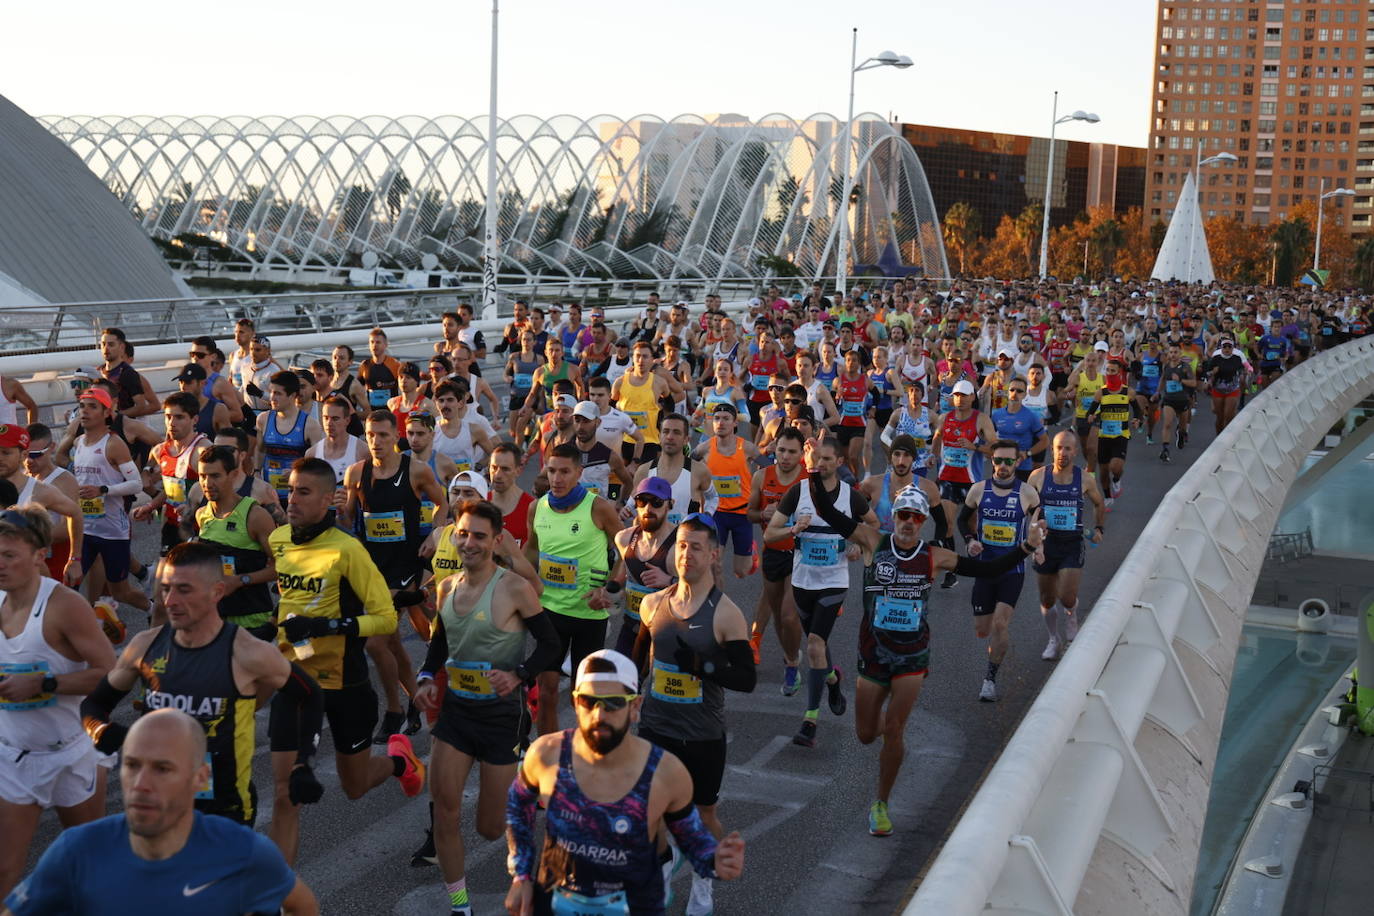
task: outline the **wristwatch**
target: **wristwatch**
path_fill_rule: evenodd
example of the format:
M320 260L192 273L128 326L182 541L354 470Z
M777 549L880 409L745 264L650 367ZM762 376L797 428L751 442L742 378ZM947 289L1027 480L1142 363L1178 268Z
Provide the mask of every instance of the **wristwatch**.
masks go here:
M246 587L252 584L251 582L251 578L249 574L241 574L238 578L241 586Z
M99 486L99 491L102 496L108 494L109 490L108 486L104 485Z
M57 677L50 675L46 675L42 680L40 686L40 692L47 694L55 694L58 688Z

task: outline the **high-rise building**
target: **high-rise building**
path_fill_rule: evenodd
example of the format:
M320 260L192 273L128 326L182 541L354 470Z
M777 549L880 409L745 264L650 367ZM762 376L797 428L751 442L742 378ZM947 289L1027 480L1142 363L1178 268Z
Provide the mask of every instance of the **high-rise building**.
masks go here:
M1203 217L1232 216L1246 223L1267 224L1285 221L1298 204L1314 202L1323 189L1354 188L1358 196L1330 198L1325 206L1327 228L1341 227L1356 234L1369 233L1374 212L1374 3L1369 0L1159 0L1145 211L1148 219L1171 220L1187 174L1202 159L1224 152L1237 157L1202 168L1200 205Z

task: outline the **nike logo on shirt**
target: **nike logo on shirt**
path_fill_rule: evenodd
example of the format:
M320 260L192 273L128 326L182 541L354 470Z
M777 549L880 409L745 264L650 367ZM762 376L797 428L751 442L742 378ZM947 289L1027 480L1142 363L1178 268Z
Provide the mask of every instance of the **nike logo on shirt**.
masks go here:
M183 888L183 897L192 897L216 883L217 883L218 878L207 883L194 888L193 888L186 884Z

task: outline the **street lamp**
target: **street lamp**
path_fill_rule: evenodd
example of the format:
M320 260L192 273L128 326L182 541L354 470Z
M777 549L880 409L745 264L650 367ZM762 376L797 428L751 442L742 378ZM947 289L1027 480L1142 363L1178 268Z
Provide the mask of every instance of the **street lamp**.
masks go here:
M498 38L499 0L492 0L492 14L488 127L486 142L487 167L486 172L486 204L483 255L483 300L482 317L487 320L496 320L498 306L497 281L499 256L497 184L497 168Z
M1187 266L1187 282L1193 282L1193 277L1197 230L1202 224L1202 205L1200 171L1202 166L1223 162L1238 162L1236 155L1224 151L1202 160L1201 155L1204 138L1199 138L1197 149L1195 171L1195 203L1197 210L1196 218L1191 222L1189 229L1189 258Z
M1313 270L1318 270L1321 247L1322 226L1324 209L1322 205L1326 199L1338 197L1355 197L1355 191L1347 188L1338 188L1325 193L1326 178L1321 178L1318 205L1318 215L1314 253Z
M1053 95L1052 120L1042 218L1042 232L1040 252L1040 277L1043 281L1048 275L1048 239L1050 224L1051 192L1053 184L1053 177L1055 142L1055 129L1059 124L1071 121L1080 121L1097 124L1100 120L1098 114L1077 110L1063 117L1057 117L1057 90Z
M852 32L851 69L849 92L848 112L844 130L842 151L843 171L842 192L839 207L840 218L839 227L837 267L837 291L841 300L846 293L848 245L847 230L849 197L852 192L849 148L854 115L855 75L860 71L880 67L909 68L914 64L910 57L888 50L857 64L857 27Z

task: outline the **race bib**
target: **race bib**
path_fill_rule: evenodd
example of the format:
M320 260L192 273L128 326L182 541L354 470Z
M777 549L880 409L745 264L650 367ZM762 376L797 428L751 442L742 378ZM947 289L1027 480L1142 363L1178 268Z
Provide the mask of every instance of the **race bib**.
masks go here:
M1070 532L1078 530L1079 526L1078 521L1079 516L1077 508L1073 507L1054 505L1043 505L1044 516L1050 529L1057 531L1066 531Z
M427 533L432 530L434 517L437 507L433 502L426 500L421 500L420 505L420 527L422 533Z
M696 704L702 703L702 682L698 677L681 671L677 666L654 659L653 666L651 695L660 700L673 703Z
M648 413L645 411L625 411L635 424L638 429L642 430L646 430L648 426Z
M769 376L765 374L754 374L750 376L750 385L756 391L767 391L769 380Z
M289 467L269 457L265 463L265 476L269 484L281 495L286 495L289 487L289 477L290 471Z
M1016 542L1017 530L1015 526L984 521L981 528L981 535L980 540L987 545L999 547L1011 546Z
M669 525L675 526L681 523L685 516L683 512L678 510L671 510L667 516L667 521Z
M640 620L640 609L644 597L656 591L654 588L637 583L627 578L625 585L626 600L625 605L625 613L627 617L636 620Z
M1156 364L1143 364L1141 375L1145 378L1155 378L1159 376L1159 366Z
M738 475L730 476L713 476L714 488L718 496L723 498L738 497L742 496L741 480Z
M1117 420L1107 420L1105 419L1101 421L1101 435L1109 437L1121 436L1123 425L1121 421Z
M919 630L924 618L924 601L909 599L898 599L879 594L875 602L873 624L876 629L904 632L914 632Z
M404 511L395 511L378 513L364 512L364 530L366 540L373 543L401 542L406 540Z
M232 577L236 575L236 562L234 556L221 555L222 573L225 577Z
M942 451L942 457L944 466L954 468L965 468L969 467L971 456L971 450L967 448L957 447L945 447Z
M532 387L533 379L532 373L516 373L514 380L514 388L527 391Z
M546 587L562 589L574 589L577 583L578 567L578 560L574 558L567 558L541 552L539 556L539 577Z
M1167 393L1174 394L1181 393L1183 389L1183 385L1180 380L1172 379L1168 379L1165 383L1165 389Z
M842 415L846 417L858 417L862 415L864 408L864 403L861 401L847 401L842 401L841 410Z
M368 392L369 406L374 409L382 409L386 408L389 397L389 392L385 389L373 389Z
M460 457L454 461L456 471L460 473L465 471L469 471L473 469L471 458L463 456L465 457Z
M174 506L185 504L187 490L186 481L182 478L163 475L162 480L163 490L168 502Z
M100 519L105 516L105 509L104 496L97 496L93 497L80 499L80 508L84 519L88 521Z
M56 705L57 695L49 693L40 693L24 700L11 700L0 697L0 712L8 712L38 709ZM46 660L34 663L22 663L0 664L0 676L38 674L44 676L51 674Z
M490 663L475 661L457 661L450 659L446 666L448 677L448 689L455 695L461 698L471 700L492 700L498 697L489 679Z
M551 898L551 912L556 916L629 916L630 910L625 892L620 891L594 896L582 895L563 888L555 888Z
M207 780L202 789L195 794L195 799L204 799L208 800L214 798L214 779L213 764L211 754L207 752L204 759L208 772Z
M821 536L799 537L802 565L817 567L832 567L838 564L841 540L837 537Z

